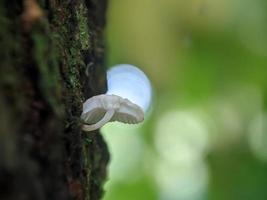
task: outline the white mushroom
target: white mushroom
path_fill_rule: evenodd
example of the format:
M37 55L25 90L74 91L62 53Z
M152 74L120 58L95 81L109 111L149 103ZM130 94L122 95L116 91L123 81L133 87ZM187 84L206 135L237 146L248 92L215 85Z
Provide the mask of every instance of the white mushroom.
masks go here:
M98 95L91 98L86 101L83 105L83 112L80 118L83 120L84 124L82 128L85 131L92 131L101 128L105 124L110 121L117 121L130 124L134 124L142 122L144 119L144 113L141 108L137 105L131 102L127 99L123 99L123 98L116 95L112 95L102 94L103 95Z
M108 92L105 94L98 95L88 99L83 105L83 112L81 118L84 123L82 129L85 131L92 131L100 128L108 122L111 121L117 121L130 124L134 124L142 122L144 119L144 114L150 105L152 93L151 86L149 81L145 74L139 69L131 65L125 64L121 65L118 65L107 72Z

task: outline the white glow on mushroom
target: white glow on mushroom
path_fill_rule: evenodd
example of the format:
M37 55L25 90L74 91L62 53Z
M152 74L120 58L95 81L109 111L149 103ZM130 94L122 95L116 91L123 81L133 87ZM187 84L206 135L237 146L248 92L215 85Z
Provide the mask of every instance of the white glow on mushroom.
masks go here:
M123 98L127 98L127 99L141 107L145 113L147 111L150 105L152 97L152 90L150 82L146 75L139 69L136 67L132 65L126 64L119 64L121 65L117 65L110 69L107 73L107 77L108 89L107 94L112 94L117 95Z

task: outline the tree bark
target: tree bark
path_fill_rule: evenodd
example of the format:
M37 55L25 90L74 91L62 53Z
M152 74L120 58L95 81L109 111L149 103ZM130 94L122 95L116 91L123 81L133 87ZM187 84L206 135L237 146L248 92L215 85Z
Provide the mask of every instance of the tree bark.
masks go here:
M33 200L41 200L52 199L99 200L102 195L102 186L106 176L106 168L109 158L107 147L102 137L98 131L87 133L81 131L80 115L82 111L82 103L91 96L106 92L106 78L104 64L104 48L103 31L105 23L106 0L1 0L0 5L0 152L0 199Z

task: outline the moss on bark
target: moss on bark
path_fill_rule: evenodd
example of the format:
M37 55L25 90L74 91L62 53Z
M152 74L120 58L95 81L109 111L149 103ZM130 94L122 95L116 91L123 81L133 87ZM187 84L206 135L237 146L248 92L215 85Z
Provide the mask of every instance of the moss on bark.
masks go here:
M48 0L39 1L33 0L15 1L5 0L0 2L0 118L1 122L0 131L0 199L86 199L95 200L100 199L102 192L102 185L106 176L106 166L109 159L109 155L105 142L98 132L87 134L80 130L80 117L83 101L93 95L103 93L106 89L105 70L103 66L104 56L104 47L103 32L105 21L106 0L80 0L70 1ZM38 7L43 13L35 19L33 14L28 9L37 9ZM31 7L26 7L24 2L33 3Z

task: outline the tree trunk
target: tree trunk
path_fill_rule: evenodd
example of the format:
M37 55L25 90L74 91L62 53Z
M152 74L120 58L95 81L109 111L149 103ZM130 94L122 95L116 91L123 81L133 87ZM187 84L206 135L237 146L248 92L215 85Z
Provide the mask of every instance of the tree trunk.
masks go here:
M105 22L106 0L0 0L0 7L0 199L47 200L75 199L100 200L102 193L102 186L106 176L106 168L109 156L106 144L98 131L87 133L81 131L80 115L82 111L82 104L85 100L93 95L104 93L106 89L106 82L105 69L103 65L104 51L103 30Z

